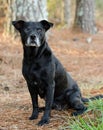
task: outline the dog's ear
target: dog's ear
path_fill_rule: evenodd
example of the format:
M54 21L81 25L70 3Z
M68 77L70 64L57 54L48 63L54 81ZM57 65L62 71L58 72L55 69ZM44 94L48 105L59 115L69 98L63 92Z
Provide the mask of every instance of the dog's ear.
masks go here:
M20 31L23 26L25 22L23 20L20 20L16 21L12 21L12 23L16 29Z
M47 31L49 28L53 27L53 23L49 22L45 20L44 20L40 21L40 22L45 30Z

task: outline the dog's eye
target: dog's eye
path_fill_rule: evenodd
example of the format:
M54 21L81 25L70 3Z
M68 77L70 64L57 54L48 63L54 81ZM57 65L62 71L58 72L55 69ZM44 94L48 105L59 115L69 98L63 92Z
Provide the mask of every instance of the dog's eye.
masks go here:
M41 28L37 28L37 31L40 32L43 30Z
M25 31L25 32L29 32L30 30L30 28L26 28Z

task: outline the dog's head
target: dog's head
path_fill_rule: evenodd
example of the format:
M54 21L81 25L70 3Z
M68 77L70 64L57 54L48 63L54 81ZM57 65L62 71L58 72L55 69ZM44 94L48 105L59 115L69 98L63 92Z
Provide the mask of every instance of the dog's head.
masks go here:
M40 47L43 43L45 39L45 33L49 28L53 26L53 23L51 23L45 20L43 20L39 22L27 22L20 20L18 21L13 21L12 23L16 29L20 32L21 38L24 45L29 47L30 46L36 47Z

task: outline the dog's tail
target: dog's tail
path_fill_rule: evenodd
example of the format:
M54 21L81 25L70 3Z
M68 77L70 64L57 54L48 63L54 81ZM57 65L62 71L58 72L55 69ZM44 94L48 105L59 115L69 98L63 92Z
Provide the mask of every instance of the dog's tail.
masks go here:
M86 98L82 97L82 101L85 103L91 101L89 100L94 100L98 99L103 98L103 95L98 95L88 98Z

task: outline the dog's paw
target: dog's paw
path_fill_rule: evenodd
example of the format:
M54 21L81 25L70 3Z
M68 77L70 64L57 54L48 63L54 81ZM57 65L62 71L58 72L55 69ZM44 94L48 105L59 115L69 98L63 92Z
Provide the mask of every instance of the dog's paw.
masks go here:
M33 113L29 118L29 120L34 120L38 118L38 111L37 113Z
M87 109L87 107L84 107L82 110L78 110L74 112L73 111L71 115L73 116L77 116L83 114Z
M49 123L49 119L45 119L47 118L43 119L38 123L38 126L41 126Z
M76 116L81 115L77 113L79 112L76 111L71 113L72 116Z

